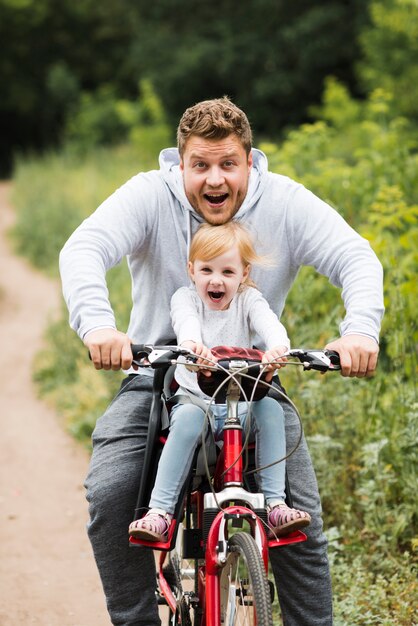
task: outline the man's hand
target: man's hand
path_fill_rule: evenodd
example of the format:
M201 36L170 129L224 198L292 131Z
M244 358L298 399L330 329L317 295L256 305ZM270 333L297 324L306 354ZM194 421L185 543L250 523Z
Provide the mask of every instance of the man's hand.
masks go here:
M351 335L346 335L338 339L327 344L326 349L334 350L340 354L341 372L343 376L354 377L371 377L375 372L379 350L379 346L373 339L366 336L353 334Z
M132 358L131 341L127 335L114 329L106 328L91 332L85 338L84 343L89 350L93 362L96 369L114 370L127 369L132 365Z

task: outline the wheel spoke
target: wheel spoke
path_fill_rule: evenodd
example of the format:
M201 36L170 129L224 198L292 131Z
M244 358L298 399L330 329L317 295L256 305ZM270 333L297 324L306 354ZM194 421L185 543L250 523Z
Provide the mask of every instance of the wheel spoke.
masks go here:
M220 577L221 619L222 626L272 626L271 599L266 575L258 549L253 538L247 533L240 532L232 536L229 541L229 555Z

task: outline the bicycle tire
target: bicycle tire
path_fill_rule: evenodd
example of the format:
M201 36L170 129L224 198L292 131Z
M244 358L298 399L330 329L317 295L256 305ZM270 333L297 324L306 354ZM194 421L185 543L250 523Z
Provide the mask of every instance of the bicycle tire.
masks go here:
M220 575L221 623L227 626L252 625L263 626L273 626L271 599L267 576L259 550L253 537L246 532L238 532L230 537L228 541L229 555Z

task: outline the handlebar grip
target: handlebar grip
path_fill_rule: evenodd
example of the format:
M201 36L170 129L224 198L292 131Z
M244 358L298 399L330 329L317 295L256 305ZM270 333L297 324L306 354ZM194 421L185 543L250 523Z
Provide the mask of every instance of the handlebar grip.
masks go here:
M327 349L323 351L329 359L330 359L331 363L334 367L334 369L340 369L341 366L340 361L340 357L339 353L333 350L327 350Z
M131 344L131 348L134 361L135 360L139 360L143 358L145 358L152 352L152 348L149 346L145 344Z

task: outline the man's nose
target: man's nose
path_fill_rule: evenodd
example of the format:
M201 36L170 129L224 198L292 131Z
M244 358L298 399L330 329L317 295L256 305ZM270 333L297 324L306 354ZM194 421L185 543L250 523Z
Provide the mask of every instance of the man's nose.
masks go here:
M212 187L218 187L224 183L224 176L222 170L218 166L214 166L209 169L207 176L207 184Z

